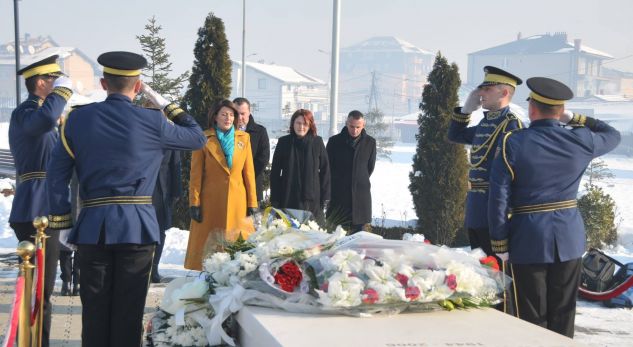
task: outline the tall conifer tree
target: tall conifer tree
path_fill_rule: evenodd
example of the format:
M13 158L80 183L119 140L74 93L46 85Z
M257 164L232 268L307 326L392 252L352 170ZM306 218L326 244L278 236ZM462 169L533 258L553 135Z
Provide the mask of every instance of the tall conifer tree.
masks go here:
M148 63L147 67L143 70L142 74L146 83L154 90L171 101L175 102L179 102L183 86L189 76L188 70L175 78L170 78L169 75L172 71L172 64L169 60L170 56L166 51L165 39L159 34L163 27L159 25L153 15L145 26L146 34L142 35L136 36L140 44Z
M231 86L231 71L232 67L228 52L229 46L223 21L210 12L205 20L204 24L198 31L198 38L195 44L194 53L195 60L189 80L189 85L184 97L182 106L193 116L203 129L208 129L208 112L217 102L230 96ZM189 152L182 156L182 177L184 190L183 196L175 203L174 226L188 230L190 221L189 214L189 199L188 192L190 173L190 164L191 156Z
M413 159L413 169L410 175L410 188L418 220L418 230L436 244L452 245L458 232L463 229L464 209L467 186L467 160L464 145L450 143L446 137L454 107L458 105L458 97L457 93L460 83L458 68L455 63L449 65L445 57L438 53L435 60L433 69L428 76L428 83L424 89L420 106L421 112L418 119L419 129L416 153Z
M198 31L198 37L194 50L194 63L189 81L189 86L184 98L184 105L188 112L194 116L203 129L208 129L207 113L217 102L230 96L231 86L231 71L232 67L228 52L229 46L223 21L210 12L204 24Z

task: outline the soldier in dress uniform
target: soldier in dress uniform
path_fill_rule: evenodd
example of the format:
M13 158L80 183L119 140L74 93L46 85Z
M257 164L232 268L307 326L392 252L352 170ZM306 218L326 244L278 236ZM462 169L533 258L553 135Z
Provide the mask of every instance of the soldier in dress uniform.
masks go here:
M504 261L509 259L513 273L517 293L518 313L520 318L569 337L573 337L576 300L579 282L582 256L585 250L585 235L583 221L577 207L578 188L584 172L591 160L614 149L620 141L620 133L602 121L563 110L565 101L573 97L572 91L562 83L548 78L537 77L526 80L531 91L529 99L529 116L531 123L529 128L514 131L505 135L494 160L490 182L489 217L493 250ZM562 121L572 128L560 126Z
M193 150L203 147L207 139L194 119L177 106L169 102L140 81L139 75L148 62L140 55L128 52L108 52L99 56L97 61L105 67L101 84L108 94L106 101L83 106L70 112L61 129L61 141L55 146L49 166L49 199L51 210L51 226L59 229L70 228L72 223L68 184L74 169L78 177L82 209L67 241L78 246L80 272L80 293L82 304L82 346L97 347L101 346L138 347L142 342L142 321L154 249L160 238L155 211L152 205L152 196L164 150ZM135 106L131 100L141 91L148 99L163 111Z
M458 143L471 145L470 155L469 186L466 203L465 228L467 228L471 249L480 248L488 255L494 255L490 243L487 215L488 189L490 172L494 154L500 139L507 133L515 129L523 128L521 121L512 111L509 106L516 87L522 83L521 79L501 69L487 65L484 69L485 76L483 81L468 97L463 107L457 107L451 120L448 135L449 140ZM483 118L476 126L468 127L471 113L480 107L485 109Z
M62 74L60 66L56 63L58 56L54 55L30 65L18 71L18 75L23 75L29 95L27 99L14 110L11 116L9 130L9 145L16 165L17 186L9 219L10 225L14 231L18 240L34 242L35 229L32 223L36 217L48 215L49 211L46 193L47 164L54 146L59 140L57 126L65 106L72 93L72 82ZM55 284L57 261L59 254L59 231L46 230L48 237L45 261L44 308L42 339L42 346L48 346L49 340L52 309L50 299Z

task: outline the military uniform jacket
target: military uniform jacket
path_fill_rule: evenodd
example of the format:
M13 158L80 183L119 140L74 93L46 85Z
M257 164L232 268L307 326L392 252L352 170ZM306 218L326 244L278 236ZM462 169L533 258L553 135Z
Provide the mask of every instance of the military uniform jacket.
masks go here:
M494 160L490 184L489 215L492 248L496 253L509 252L510 262L520 264L553 263L558 259L563 262L581 257L585 250L585 235L583 222L576 205L578 188L585 170L592 159L604 154L616 147L620 140L619 132L605 123L597 120L591 130L583 125L570 129L560 126L558 120L538 120L531 123L529 128L515 131L505 136L498 154ZM511 219L507 216L511 212Z
M449 140L458 143L471 145L470 156L469 181L469 189L466 203L465 228L488 228L487 211L489 177L495 151L499 142L507 132L524 127L521 122L507 106L495 112L484 112L484 117L477 126L469 127L470 115L462 114L460 108L456 108L450 124L448 135Z
M9 219L12 223L32 222L35 217L48 215L48 202L46 196L46 178L47 164L54 146L58 139L57 122L62 113L66 103L66 99L56 93L51 93L43 100L32 94L14 110L11 116L9 130L9 140L10 148L15 164L18 183Z
M66 217L70 210L68 183L75 168L79 182L79 194L82 201L82 208L68 241L77 244L98 244L102 231L104 244L147 244L160 242L159 231L155 211L150 202L165 149L182 150L200 149L205 143L206 138L194 119L172 104L168 105L165 110L170 114L181 114L175 118L177 125L170 121L158 110L141 108L132 104L129 98L120 94L110 94L104 102L86 105L71 112L61 129L61 140L54 149L49 167L49 197L52 227L63 228L68 226Z

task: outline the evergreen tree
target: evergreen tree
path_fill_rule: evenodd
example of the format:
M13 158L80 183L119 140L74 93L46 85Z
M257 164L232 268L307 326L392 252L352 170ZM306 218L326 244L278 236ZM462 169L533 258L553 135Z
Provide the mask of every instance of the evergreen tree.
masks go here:
M389 125L383 122L384 114L379 108L374 108L365 115L366 126L365 124L367 133L376 139L376 143L377 155L379 158L390 159L391 152L391 148L394 142L388 132Z
M166 52L165 39L159 35L163 27L158 24L154 15L148 20L148 24L145 25L146 35L135 36L139 41L145 57L148 61L148 66L144 68L142 74L145 78L145 82L154 90L169 100L175 102L179 102L181 97L181 91L185 82L189 76L189 72L187 71L175 78L170 78L169 75L172 71L172 63L169 61L170 55Z
M413 171L409 174L410 182L409 186L418 220L418 231L437 244L452 245L456 238L458 232L463 233L464 203L467 191L467 160L464 145L450 143L447 139L447 134L454 107L458 105L458 97L457 93L460 83L458 68L455 63L449 65L445 57L438 53L435 60L433 69L428 76L428 82L422 93L421 113L418 119L419 128L417 148L413 160Z
M229 46L225 33L225 29L223 21L210 12L204 24L198 31L198 37L194 50L194 63L189 81L189 86L184 98L184 106L196 119L203 129L208 128L207 113L218 101L230 97L232 64L228 54Z
M587 235L587 248L600 248L606 245L614 245L617 240L617 227L615 223L616 211L616 207L614 199L596 184L602 182L614 177L602 159L593 159L584 174L589 179L585 185L586 194L578 199L578 207L582 217Z
M591 187L595 186L595 183L605 181L614 177L613 173L611 173L606 164L603 160L597 158L592 160L586 170L584 174L588 180L588 185Z
M588 192L578 200L578 207L583 220L587 236L587 248L601 248L605 245L614 245L617 240L617 226L615 225L616 209L615 202L610 195L606 193L598 186L592 186L587 183L585 186Z
M228 53L229 47L223 21L210 12L205 20L204 24L198 31L198 37L194 49L194 63L189 81L189 87L184 96L182 106L193 116L203 129L208 129L208 112L217 102L230 96L231 74L232 65ZM182 197L174 204L174 226L183 229L189 229L190 220L189 213L189 186L191 155L189 151L182 156L182 180L184 189Z

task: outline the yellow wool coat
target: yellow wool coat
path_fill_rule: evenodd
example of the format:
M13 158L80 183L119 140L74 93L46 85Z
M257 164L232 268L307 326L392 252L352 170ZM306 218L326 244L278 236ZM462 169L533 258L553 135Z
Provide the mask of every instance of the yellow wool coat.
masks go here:
M217 137L215 129L210 129L204 132L208 139L207 144L202 149L192 152L189 193L190 206L197 206L201 207L202 222L191 221L189 237L184 267L188 269L201 270L203 260L210 253L219 249L221 245L220 240L234 241L241 232L245 239L254 229L251 218L247 218L247 207L257 207L256 189L254 168L249 134L239 130L235 130L235 140L232 169L228 168L226 159Z

